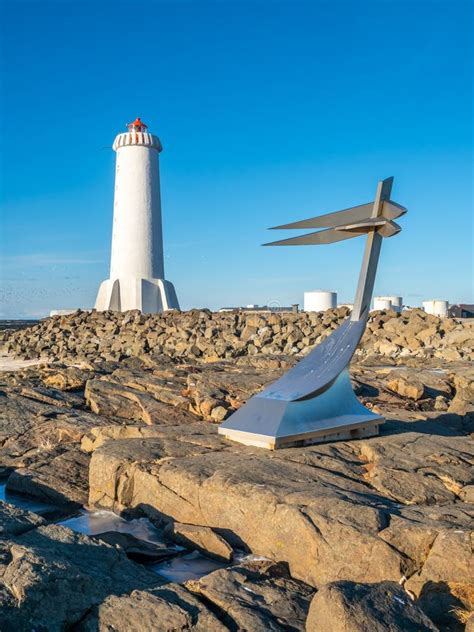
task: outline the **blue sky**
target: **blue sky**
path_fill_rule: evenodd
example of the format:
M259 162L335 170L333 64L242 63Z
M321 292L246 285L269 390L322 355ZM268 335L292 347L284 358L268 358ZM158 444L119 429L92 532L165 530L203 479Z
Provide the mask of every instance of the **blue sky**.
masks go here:
M2 113L0 317L37 317L57 308L92 307L100 281L108 277L113 202L114 154L111 148L114 137L138 114L162 140L161 171L166 276L175 284L183 308L274 302L302 303L303 291L318 288L338 290L340 302L352 300L364 241L353 240L330 246L263 249L259 245L279 235L265 231L268 227L371 200L378 179L395 175L393 198L409 208L400 235L384 242L376 289L377 294L402 294L409 305L431 297L473 302L472 123L472 4L464 0L424 1L202 2L28 2L5 0L2 5Z

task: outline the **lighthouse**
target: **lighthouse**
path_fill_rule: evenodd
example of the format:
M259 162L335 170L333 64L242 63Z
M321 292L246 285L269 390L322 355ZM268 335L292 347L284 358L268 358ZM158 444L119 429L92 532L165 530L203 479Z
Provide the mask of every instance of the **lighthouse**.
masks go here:
M117 135L112 147L116 153L116 165L110 278L101 283L94 308L100 311L109 310L123 311L137 309L143 312L153 313L180 308L173 284L164 278L163 244L159 166L159 154L163 149L158 137L148 132L148 127L138 118L127 126L129 131Z

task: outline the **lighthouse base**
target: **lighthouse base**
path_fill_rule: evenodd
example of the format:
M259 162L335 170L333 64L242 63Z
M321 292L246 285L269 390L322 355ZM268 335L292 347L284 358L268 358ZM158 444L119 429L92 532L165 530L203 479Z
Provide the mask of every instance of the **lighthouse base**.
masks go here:
M157 313L172 309L180 309L175 289L172 283L163 279L122 278L123 279L109 279L102 282L99 289L95 305L96 311L125 311L137 309L146 313Z

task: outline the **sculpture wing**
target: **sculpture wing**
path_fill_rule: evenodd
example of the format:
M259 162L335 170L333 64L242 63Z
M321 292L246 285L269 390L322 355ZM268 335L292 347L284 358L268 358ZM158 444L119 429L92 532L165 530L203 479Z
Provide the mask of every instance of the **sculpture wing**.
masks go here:
M388 220L383 217L373 218L370 217L350 224L339 225L333 229L328 229L307 234L296 237L263 244L265 246L288 246L311 245L319 245L333 243L363 235L371 231L375 230L383 237L388 238L398 233L401 229L399 225L392 221Z
M377 232L384 238L388 238L393 236L397 234L401 231L401 227L395 222L391 221L386 221L383 226L379 228Z
M316 245L327 244L349 239L365 234L366 230L362 229L359 232L353 231L332 229L328 229L296 237L263 244L265 246L286 246L309 245Z
M284 229L290 229L327 228L335 228L345 224L352 224L370 218L373 210L373 202L330 213L307 219L283 225L272 227L271 230ZM381 216L389 220L396 219L407 212L406 208L390 200L383 202Z
M390 200L383 202L382 211L382 216L389 220L393 220L407 213L407 209L404 207Z
M370 216L373 206L372 202L361 205L315 217L308 219L270 228L273 230L280 229L298 229L317 228L334 227L345 223L354 222Z

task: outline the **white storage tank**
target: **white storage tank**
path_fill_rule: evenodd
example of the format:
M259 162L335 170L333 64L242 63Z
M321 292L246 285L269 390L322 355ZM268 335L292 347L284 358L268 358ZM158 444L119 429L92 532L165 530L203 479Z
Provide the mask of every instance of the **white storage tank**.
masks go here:
M432 300L423 301L422 305L424 310L426 313L440 317L448 317L448 312L449 302L445 300L436 299Z
M317 312L326 310L336 308L337 304L337 293L331 291L315 290L315 291L304 292L304 312Z
M391 309L392 309L392 303L389 297L374 297L373 304L373 310L376 311L387 311Z
M402 312L403 298L400 296L391 295L393 296L382 296L374 297L374 311L381 310L392 310L396 312Z
M402 311L403 303L403 297L399 296L388 296L384 298L390 299L392 307L392 311L393 310L397 312L401 312Z

